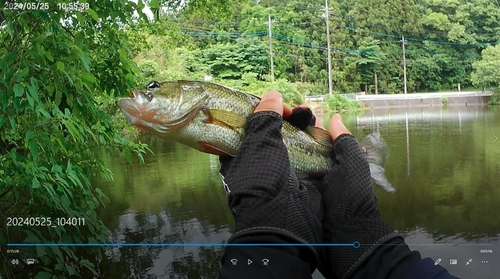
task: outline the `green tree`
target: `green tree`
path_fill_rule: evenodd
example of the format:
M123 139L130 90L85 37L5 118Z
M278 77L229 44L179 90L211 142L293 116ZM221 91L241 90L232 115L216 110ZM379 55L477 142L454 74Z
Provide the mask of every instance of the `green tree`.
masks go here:
M189 1L175 0L148 0L144 1L138 0L141 2L146 2L149 6L155 16L156 20L158 20L173 13L181 12L186 16L193 18L191 19L206 20L218 20L230 18L234 11L234 2L238 2L240 1L222 0L193 0Z
M375 93L378 94L377 77L377 71L380 70L380 63L384 56L379 45L380 41L375 39L368 37L361 42L357 52L355 56L354 61L356 63L357 67L361 74L362 80L364 84L364 91L368 92L367 84L373 80L373 84L375 85Z
M86 7L79 11L63 11L53 3L47 9L34 11L3 10L0 31L0 100L0 252L5 259L6 243L103 243L107 241L107 230L96 214L96 209L104 204L106 198L100 189L92 187L91 178L97 176L111 178L112 174L97 155L96 150L116 150L124 152L130 160L133 153L143 154L145 145L128 140L122 136L121 129L99 105L102 100L111 99L117 94L126 94L128 88L137 85L138 70L131 61L132 53L123 28L129 23L136 8L134 2L102 2L91 1L80 3ZM100 254L100 250L96 250L93 258L83 258L77 255L73 247L28 247L22 250L25 258L39 258L43 264L30 266L15 276L23 278L64 278L78 276L87 278L97 274L94 264ZM14 222L10 223L6 216L51 218L52 228L46 218L44 227L41 219L22 219L34 222L18 225ZM57 226L57 217L76 218L76 226ZM1 260L0 271L2 278L13 278L13 270Z
M143 76L146 79L152 79L157 75L159 74L159 68L158 63L152 60L143 60L139 62L139 66Z
M498 66L500 62L500 45L494 46L489 46L482 51L482 59L473 63L474 71L471 76L472 82L477 85L483 88L500 87L500 69Z
M199 51L199 55L196 56L199 63L207 66L208 73L222 79L240 79L244 73L253 73L261 77L265 72L269 63L266 46L265 47L260 40L241 38L236 40L236 43L230 44L231 43L217 44L207 49Z
M463 89L471 86L472 63L478 59L485 44L499 41L500 7L496 1L486 0L465 1L417 0L360 1L337 0L329 2L330 13L329 22L331 39L333 88L338 92L358 92L362 86L372 84L375 69L377 74L379 93L401 93L403 85L403 73L401 39L402 34L407 41L406 50L408 91L419 92L454 89L459 82ZM244 74L238 66L246 63L232 61L239 59L237 54L228 54L239 51L240 37L251 38L266 50L259 59L267 59L261 73L270 74L268 28L266 22L271 14L272 24L275 78L295 82L308 83L307 88L314 88L310 94L325 94L328 88L326 27L323 15L324 1L313 0L306 3L296 0L283 0L275 1L265 0L223 1L219 3L197 0L188 2L170 0L157 2L166 12L161 14L161 20L150 23L145 27L151 35L148 42L155 45L156 56L146 58L157 62L156 57L162 58L181 53L182 59L178 59L180 68L159 64L160 76L176 78L182 76L201 77L213 67L226 78L239 79ZM376 63L353 63L366 54L367 37L378 41L379 55ZM198 60L201 53L209 53L215 49L221 53L209 54L218 59ZM179 73L171 74L179 69ZM141 46L141 41L135 40Z

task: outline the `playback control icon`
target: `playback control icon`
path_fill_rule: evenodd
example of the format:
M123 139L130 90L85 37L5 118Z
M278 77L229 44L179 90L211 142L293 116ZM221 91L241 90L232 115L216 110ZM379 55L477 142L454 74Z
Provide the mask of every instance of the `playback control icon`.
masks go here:
M267 266L269 265L270 260L266 258L265 258L261 260L262 264L262 265ZM231 264L235 266L238 265L238 259L234 258L230 260ZM254 262L250 259L247 259L247 265L250 265Z

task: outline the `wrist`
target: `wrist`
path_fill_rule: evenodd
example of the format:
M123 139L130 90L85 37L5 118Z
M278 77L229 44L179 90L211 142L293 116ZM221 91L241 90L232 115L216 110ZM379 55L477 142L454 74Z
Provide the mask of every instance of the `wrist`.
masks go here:
M345 139L350 138L355 139L355 138L352 134L346 133L342 133L344 134L341 134L337 137L336 138L333 142L334 146L335 145Z
M258 111L260 112L255 112L248 116L247 121L247 126L249 126L252 121L258 118L263 117L269 117L274 118L280 122L281 124L282 120L282 116L278 113L273 111Z

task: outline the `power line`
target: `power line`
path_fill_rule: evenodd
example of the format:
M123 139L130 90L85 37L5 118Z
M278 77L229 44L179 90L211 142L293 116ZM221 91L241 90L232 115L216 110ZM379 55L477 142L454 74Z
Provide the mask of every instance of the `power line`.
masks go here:
M181 49L178 49L174 50L165 50L165 52L172 53L172 54L181 53L189 53L193 52L193 50ZM324 60L324 56L304 55L299 55L300 58L302 58ZM470 66L471 62L472 61L461 60L459 61L455 61L454 64L460 64L466 66ZM388 62L392 63L397 62L401 62L401 59L382 59L378 61L384 62ZM409 61L413 63L418 62L429 62L429 59L414 59L408 60L407 58L407 62ZM343 57L345 58L332 58L332 61L340 61L349 60L352 58L348 57ZM297 55L293 54L285 53L281 55L279 56L281 57L297 57ZM256 54L257 57L266 57L269 55L265 54ZM202 50L195 50L195 52L202 53L208 52L210 51ZM284 44L289 44L285 42L284 42ZM295 46L297 45L292 45Z
M267 36L269 31L263 31L243 33L239 32L221 32L199 31L191 32L193 31L183 32L188 35L194 36L202 34L206 36L221 37L232 37L255 36ZM483 47L491 45L498 45L499 42L473 43L459 43L440 41L406 37L406 40L421 43L425 43L443 45L448 45L460 47ZM393 35L376 32L361 30L345 26L343 27L354 32L364 33L397 39L399 40L400 36ZM280 39L282 38L294 41L303 41L298 39L279 34L274 33L273 38ZM308 44L315 44L313 43L305 41Z

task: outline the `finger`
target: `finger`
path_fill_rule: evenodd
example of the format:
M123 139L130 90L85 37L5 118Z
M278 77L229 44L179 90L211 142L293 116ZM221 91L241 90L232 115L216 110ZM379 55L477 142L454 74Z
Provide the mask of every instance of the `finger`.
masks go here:
M309 107L307 105L303 104L299 105L294 105L293 109L291 110L299 109L297 108L304 109L308 109Z
M330 132L332 136L333 140L334 140L338 137L343 134L352 134L345 126L342 121L341 117L339 114L335 114L332 118L330 122Z
M315 127L316 127L324 129L324 126L323 125L317 117L316 116Z
M261 101L260 102L257 106L254 111L255 113L265 111L273 111L281 115L282 117L284 109L284 108L281 94L279 92L275 91L271 91L261 97Z
M292 112L292 109L286 105L284 103L283 108L283 115L282 115L284 119L285 119L291 116Z

